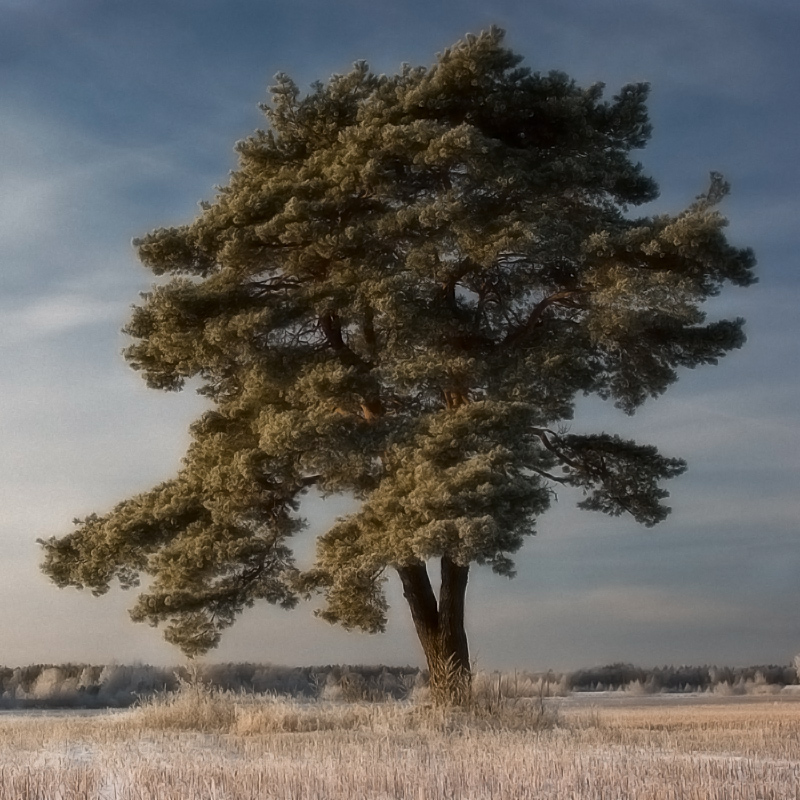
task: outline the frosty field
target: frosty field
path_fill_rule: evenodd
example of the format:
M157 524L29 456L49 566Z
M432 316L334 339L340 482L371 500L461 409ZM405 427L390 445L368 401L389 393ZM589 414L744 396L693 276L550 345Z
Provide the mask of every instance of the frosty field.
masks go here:
M797 694L784 692L763 697L663 696L639 698L618 694L542 699L522 698L487 703L470 713L436 710L420 702L356 703L259 698L188 688L179 694L163 697L132 710L86 714L5 714L0 717L0 796L5 800L278 800L358 800L363 797L408 800L501 799L580 800L784 800L800 797L800 705Z

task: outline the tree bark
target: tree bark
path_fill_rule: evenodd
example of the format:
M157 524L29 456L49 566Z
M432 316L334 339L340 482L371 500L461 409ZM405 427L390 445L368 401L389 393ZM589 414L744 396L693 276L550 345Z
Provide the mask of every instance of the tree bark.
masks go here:
M464 623L465 597L470 567L459 565L446 555L441 558L441 583L439 601L435 596L425 564L421 562L397 569L429 670L432 697L435 703L462 705L470 698L471 674L468 643Z

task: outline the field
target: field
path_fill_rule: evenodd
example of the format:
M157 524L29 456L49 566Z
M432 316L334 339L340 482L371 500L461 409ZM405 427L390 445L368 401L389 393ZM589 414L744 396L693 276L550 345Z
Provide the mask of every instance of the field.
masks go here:
M744 697L658 695L641 697L626 692L552 698L483 696L470 712L443 711L427 706L423 699L371 703L336 700L309 701L240 695L185 685L181 692L150 700L135 709L109 712L6 712L0 716L0 796L5 800L296 800L359 800L363 798L410 800L448 800L488 798L554 800L657 800L783 800L800 798L800 702L796 692Z

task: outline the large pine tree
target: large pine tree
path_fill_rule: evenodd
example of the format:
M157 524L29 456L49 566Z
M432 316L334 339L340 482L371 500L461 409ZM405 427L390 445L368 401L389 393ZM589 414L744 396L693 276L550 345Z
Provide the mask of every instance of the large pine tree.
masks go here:
M150 576L131 613L135 620L166 624L165 636L191 656L210 649L243 608L261 600L290 607L306 592L323 592L325 620L377 632L386 622L385 575L398 573L439 696L452 699L470 673L463 605L471 563L487 564L503 576L513 574L512 559L560 483L584 489L580 506L654 525L668 514L660 481L683 472L684 462L607 433L583 436L565 433L578 394L596 394L630 413L674 382L678 368L712 363L744 342L741 320L706 322L700 305L725 283L752 284L753 253L728 245L717 205L728 188L715 174L709 191L677 215L634 217L628 209L657 197L656 184L629 155L648 141L647 85L630 85L606 102L600 84L583 89L562 73L536 74L520 67L520 57L502 46L503 32L493 29L444 51L430 69L405 67L397 76L376 76L363 61L303 96L288 77L280 76L265 111L269 128L238 144L239 168L192 224L155 231L136 243L141 261L161 278L130 318L127 358L153 388L177 390L194 378L214 406L191 426L192 443L176 478L79 523L74 533L45 541L44 571L57 583L106 591L114 578L127 588ZM351 492L361 505L318 539L315 566L304 573L294 567L288 542L301 525L296 516L298 498L312 486L326 493ZM436 596L427 569L432 558L440 561L441 586Z

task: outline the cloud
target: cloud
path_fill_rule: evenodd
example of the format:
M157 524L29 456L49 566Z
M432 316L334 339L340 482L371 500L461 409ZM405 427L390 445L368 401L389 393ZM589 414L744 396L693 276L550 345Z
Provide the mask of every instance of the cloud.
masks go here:
M55 337L78 328L114 321L121 317L121 309L118 303L90 297L74 295L38 297L19 308L0 307L0 347L43 338Z
M503 602L501 607L484 608L479 613L480 626L490 628L501 621L508 626L529 621L534 613L538 624L549 626L563 624L572 619L580 619L585 626L602 626L612 620L616 625L667 627L716 627L734 624L741 619L741 611L724 601L697 594L688 594L662 587L629 585L623 587L607 586L585 589L570 587L570 592L547 597L537 597L535 603L524 600L509 603Z
M91 278L93 286L114 284L130 303L147 280L145 272L136 268L130 239L158 225L183 223L195 215L195 200L210 194L227 166L225 148L219 147L215 138L198 131L189 137L189 144L168 139L125 144L107 140L99 130L84 131L55 109L39 110L0 95L5 107L0 123L0 139L5 144L0 152L0 260L5 278L6 303L10 294L61 290ZM219 157L210 169L207 154L211 149Z
M768 46L770 35L792 24L792 14L772 6L768 15L759 7L706 0L702 2L678 0L666 4L661 0L605 0L589 5L571 0L536 3L530 14L520 14L510 2L498 3L498 9L505 10L511 45L529 55L527 62L537 69L562 68L581 79L607 81L610 85L637 80L652 81L658 92L689 92L737 100L757 100L763 96L765 78L769 73L777 51ZM537 51L522 47L532 39L538 43Z

